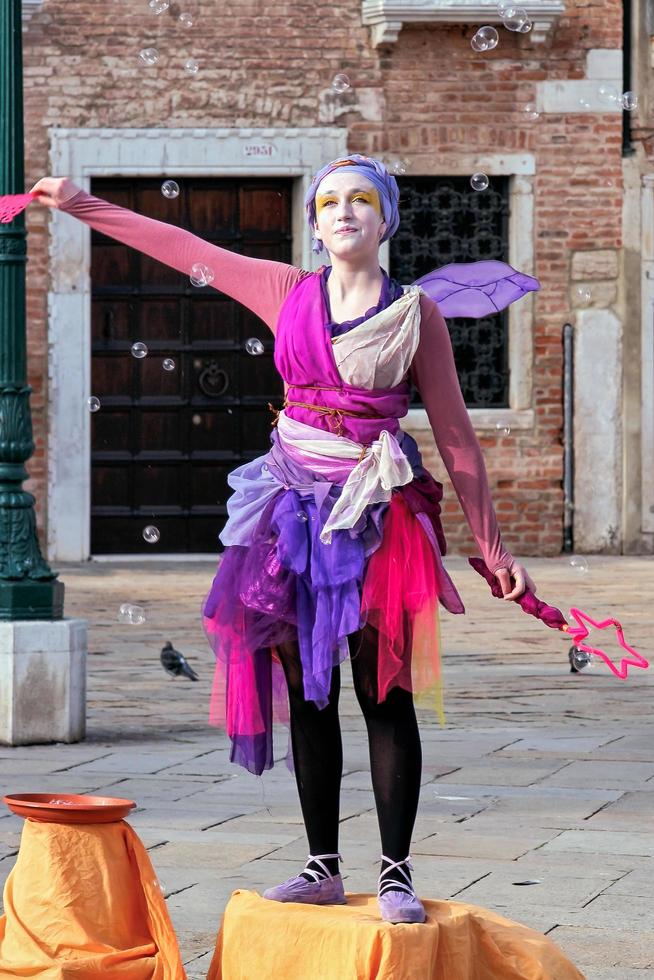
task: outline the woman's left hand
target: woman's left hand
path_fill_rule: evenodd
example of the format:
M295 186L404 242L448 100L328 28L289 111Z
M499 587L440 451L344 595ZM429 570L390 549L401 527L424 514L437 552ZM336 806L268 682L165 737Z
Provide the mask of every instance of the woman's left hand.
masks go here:
M536 592L536 585L529 575L524 566L514 561L509 568L502 567L497 569L494 574L501 586L504 600L513 600L517 599L528 589L535 594ZM511 576L515 581L515 587L511 586Z

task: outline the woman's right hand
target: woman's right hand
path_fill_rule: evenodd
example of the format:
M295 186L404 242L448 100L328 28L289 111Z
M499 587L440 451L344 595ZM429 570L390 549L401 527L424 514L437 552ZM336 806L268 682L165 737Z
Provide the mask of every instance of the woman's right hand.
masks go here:
M51 208L58 208L64 203L78 193L81 189L68 178L45 177L36 182L29 192L39 194L35 202Z

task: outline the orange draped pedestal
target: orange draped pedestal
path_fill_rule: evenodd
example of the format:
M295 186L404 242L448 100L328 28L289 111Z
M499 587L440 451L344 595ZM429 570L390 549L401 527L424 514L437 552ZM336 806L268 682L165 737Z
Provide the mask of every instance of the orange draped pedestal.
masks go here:
M390 925L380 920L375 896L347 895L348 905L321 907L271 902L250 891L235 891L227 906L207 980L331 980L523 980L584 980L583 975L570 963L559 948L545 936L483 908L456 902L425 901L428 922L418 925Z
M186 980L177 941L159 885L147 852L133 829L125 822L74 825L42 822L27 819L24 826L19 854L4 888L5 915L0 919L0 977L50 980Z

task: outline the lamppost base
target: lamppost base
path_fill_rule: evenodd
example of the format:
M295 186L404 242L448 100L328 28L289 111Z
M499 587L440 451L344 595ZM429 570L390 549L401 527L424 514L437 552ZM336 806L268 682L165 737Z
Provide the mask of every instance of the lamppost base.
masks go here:
M26 579L16 580L0 580L0 621L33 620L59 620L63 619L64 595L64 584L55 578L43 581Z

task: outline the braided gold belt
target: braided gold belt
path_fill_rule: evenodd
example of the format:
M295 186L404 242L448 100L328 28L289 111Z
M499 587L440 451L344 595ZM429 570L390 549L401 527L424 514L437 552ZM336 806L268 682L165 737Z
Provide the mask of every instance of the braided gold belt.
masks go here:
M290 401L285 397L281 411L275 409L272 403L268 403L268 407L274 416L272 427L277 427L280 413L285 407L302 407L333 419L335 424L333 428L334 433L339 436L343 434L343 417L370 419L376 418L365 413L349 411L343 409L329 408L313 404ZM313 386L303 385L294 387L300 387L311 390L330 390L341 391L339 387ZM359 459L359 463L364 457L368 446L363 445Z

